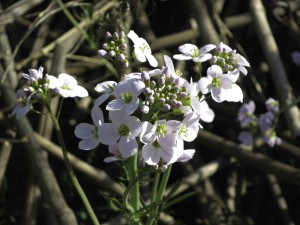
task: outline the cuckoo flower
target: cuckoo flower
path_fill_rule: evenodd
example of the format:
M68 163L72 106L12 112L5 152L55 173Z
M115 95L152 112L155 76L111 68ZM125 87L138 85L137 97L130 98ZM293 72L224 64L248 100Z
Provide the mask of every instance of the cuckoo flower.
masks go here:
M133 30L130 30L130 31L127 35L131 40L134 44L134 52L136 57L138 61L142 62L146 62L148 59L149 64L153 67L157 67L158 63L157 61L152 54L151 48L150 47L146 40L144 38L140 38Z
M102 95L95 100L94 106L99 106L105 101L106 101L113 92L114 88L117 84L115 81L107 81L100 83L95 87L95 91L96 91L102 94Z
M207 94L211 92L211 95L213 99L217 102L230 101L236 102L241 101L242 103L243 99L243 95L242 91L239 86L235 83L237 76L232 76L227 74L223 74L222 68L217 65L213 65L207 69L207 77L203 77L199 80L198 84L201 92L203 93L201 94Z
M56 87L57 88L60 95L65 98L70 97L87 97L88 95L88 93L86 89L79 85L78 84L76 79L70 75L65 73L61 73L57 78L53 76L49 76L50 80L50 84L48 84L52 87Z
M179 51L183 54L177 54L173 56L174 59L181 60L192 60L195 62L203 62L208 60L211 59L212 56L209 52L215 48L216 48L216 46L211 44L206 45L202 47L199 50L197 46L189 43L179 46Z
M141 80L132 78L133 79L126 79L124 80L114 87L113 95L117 98L109 102L106 108L106 109L110 111L114 111L118 110L125 109L125 114L130 115L134 112L135 112L139 105L139 99L138 97L144 89L145 85Z
M110 145L118 143L118 149L124 159L126 159L136 154L138 149L138 144L135 138L140 134L142 127L141 121L137 117L133 116L129 116L122 110L117 110L109 112L109 117L112 123L103 123L99 128L99 136L100 142L106 145Z
M223 72L231 72L231 74L236 75L238 75L240 71L241 72L245 75L247 75L247 69L244 67L250 67L250 65L248 61L241 55L222 42L221 42L216 46L216 50L215 53L211 58L210 63L218 65L222 68Z
M155 123L154 125L148 122L147 121L143 123L143 127L141 132L140 137L141 142L145 144L142 149L142 154L143 158L147 164L152 165L157 165L162 158L165 163L170 164L175 162L182 154L183 149L177 147L176 141L178 132L182 122L176 121L170 121L162 120Z
M28 101L27 96L23 89L19 89L16 94L16 96L18 99L18 103L19 103L14 109L12 112L12 116L16 116L17 119L19 119L27 114L30 110L30 101Z
M79 143L79 149L86 150L90 150L95 148L100 144L98 130L101 125L104 121L102 110L98 107L93 107L91 111L91 115L93 120L93 125L91 124L85 123L81 123L77 125L74 132L76 137L82 139Z

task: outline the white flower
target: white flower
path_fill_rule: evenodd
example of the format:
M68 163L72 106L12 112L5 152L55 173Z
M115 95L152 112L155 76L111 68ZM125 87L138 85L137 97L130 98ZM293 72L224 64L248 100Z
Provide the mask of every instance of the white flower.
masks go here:
M103 94L95 100L94 106L100 106L103 102L107 100L112 93L114 88L117 84L115 81L107 81L100 83L93 89L98 92Z
M239 77L234 75L228 74L223 74L221 67L217 65L213 65L207 69L207 77L203 77L199 80L198 84L201 92L204 94L211 93L212 98L217 102L230 101L236 102L241 101L242 103L243 99L243 95L242 91L239 86L235 84L235 80Z
M177 54L173 56L174 59L181 60L192 60L195 62L203 62L208 60L211 59L212 55L209 53L208 52L215 48L216 48L216 46L211 44L206 45L200 48L200 49L195 45L187 43L188 44L186 44L179 46L179 51L183 54Z
M182 148L178 148L176 142L177 138L177 134L181 125L182 124L178 121L173 120L171 121L162 120L155 123L154 125L146 121L143 124L143 128L141 132L140 137L141 142L145 144L142 149L142 154L143 158L147 164L152 165L156 165L162 158L166 164L170 164L175 162L182 154Z
M234 69L232 72L232 74L237 74L240 72L241 72L245 75L247 75L248 70L244 67L250 67L250 65L248 61L241 55L238 53L236 53L236 50L233 50L228 46L222 42L220 42L216 47L216 49L218 53L231 55L234 65L235 68Z
M57 78L53 76L49 76L50 84L49 82L49 87L52 88L58 88L59 92L60 95L65 98L70 97L77 97L75 96L82 97L87 97L88 95L88 93L86 89L81 86L78 85L76 79L70 75L65 73L61 73Z
M116 98L108 103L106 109L110 111L125 109L126 114L129 115L136 111L138 107L139 103L139 99L138 97L142 91L144 89L145 85L141 80L135 79L126 79L121 82L116 86L114 88L113 94Z
M104 120L102 110L98 107L93 107L91 111L91 115L93 120L94 125L86 123L81 123L77 125L74 132L76 137L83 139L79 143L79 149L86 150L90 150L95 148L100 144L98 130L101 125L103 124Z
M22 76L26 79L30 80L32 82L43 78L43 72L44 68L40 66L38 70L34 69L29 69L28 72L29 70L29 74L27 74L23 73Z
M196 113L192 112L191 112L187 114L187 115L183 120L180 127L178 134L178 138L183 140L187 142L191 142L192 141L197 137L199 129L201 126L199 123L199 117Z
M120 152L119 153L118 143L114 143L108 146L108 148L109 152L113 155L105 158L104 157L104 162L108 163L120 160L122 160L122 156Z
M122 156L126 159L136 154L138 149L138 144L135 138L140 134L142 127L142 123L137 117L133 116L129 116L122 110L117 111L110 111L109 116L112 122L113 123L106 123L102 124L99 128L99 136L100 142L107 145L111 145L117 143L118 143L118 149Z
M158 63L157 61L152 54L151 48L150 47L146 40L143 38L141 38L132 30L131 29L127 36L131 39L134 44L134 52L136 57L138 61L142 62L146 62L147 59L149 63L152 67L157 67Z
M17 119L19 119L27 114L30 110L30 100L27 99L27 96L23 89L18 89L20 90L17 90L16 96L18 99L18 105L14 108L12 112L12 116L16 116Z
M179 149L175 146L160 145L156 140L155 142L151 143L145 144L142 149L142 156L145 162L149 165L157 165L160 161L162 159L168 165L173 163L177 161L177 160L182 154L183 150Z

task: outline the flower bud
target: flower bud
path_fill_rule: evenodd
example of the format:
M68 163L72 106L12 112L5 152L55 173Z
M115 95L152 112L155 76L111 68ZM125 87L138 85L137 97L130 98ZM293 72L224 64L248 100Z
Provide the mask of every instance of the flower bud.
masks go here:
M110 49L110 47L108 43L105 43L102 45L103 49L108 50Z
M141 75L141 79L144 81L146 81L150 79L149 73L146 71L142 71Z
M121 46L121 49L124 50L128 47L127 46L124 42Z
M162 110L163 112L167 112L170 111L171 107L169 104L164 104Z
M118 57L118 60L122 62L126 59L125 55L121 53Z
M120 37L124 39L126 36L124 32L125 31L121 31L120 33Z
M98 55L99 53L100 57L104 57L103 58L107 56L107 51L103 49L100 49L98 52Z
M111 57L114 57L116 55L115 51L109 51L108 55Z
M111 36L112 37L111 33L107 31L105 37L106 41L110 40Z
M113 36L114 40L118 40L119 38L119 36L117 32L114 32Z
M145 105L142 105L140 110L142 110L140 111L144 114L147 114L149 111L149 106Z

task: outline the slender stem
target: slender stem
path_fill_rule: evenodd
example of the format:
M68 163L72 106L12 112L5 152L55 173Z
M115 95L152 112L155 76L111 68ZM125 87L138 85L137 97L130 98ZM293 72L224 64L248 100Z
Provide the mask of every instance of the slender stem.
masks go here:
M61 0L55 0L57 4L61 7L64 13L69 20L79 31L83 36L89 43L91 47L96 48L96 46L94 42L90 39L88 34L78 25L78 23L71 13L69 11Z
M92 207L91 207L90 203L81 186L74 172L69 159L68 156L65 144L60 126L57 119L56 118L52 112L50 107L47 107L49 113L55 129L58 139L59 142L62 149L64 160L67 170L69 176L84 205L92 221L93 225L100 225L100 223L97 218Z
M136 185L133 187L132 192L132 204L134 211L138 211L140 208L140 197L139 186L139 182L136 182ZM138 154L137 154L132 157L132 169L133 179L135 179L138 175Z
M164 173L162 178L161 181L158 191L156 195L156 199L155 200L157 203L161 201L163 197L163 195L165 191L169 178L172 166L173 165L169 165L165 172ZM152 215L148 220L146 225L151 225L156 224L156 222L159 216L159 206L152 211ZM156 177L158 180L159 178L158 176L158 178ZM154 184L155 186L155 183Z
M165 172L164 173L161 181L160 186L158 191L156 200L158 201L162 200L163 195L167 185L171 170L172 166L173 165L169 165Z
M157 193L158 185L160 177L160 173L158 170L155 175L154 181L152 189L151 203L154 203L157 197Z

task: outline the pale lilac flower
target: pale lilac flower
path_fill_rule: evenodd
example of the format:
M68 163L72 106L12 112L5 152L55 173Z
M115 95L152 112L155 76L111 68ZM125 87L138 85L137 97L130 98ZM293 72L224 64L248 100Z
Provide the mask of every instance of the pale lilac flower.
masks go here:
M154 142L145 144L142 149L142 156L145 162L149 165L156 165L159 163L161 159L168 165L173 163L176 162L181 155L183 150L178 149L176 146L173 146L161 145L156 141Z
M210 109L207 103L204 99L206 97L202 96L201 95L201 99L199 99L199 93L200 89L198 83L194 82L193 81L191 77L190 83L186 82L183 83L183 85L186 89L187 90L190 97L191 107L194 112L199 116L201 120L208 123L212 122L215 116L215 115L211 108ZM182 107L184 109L182 110L186 112L185 114L186 114L191 111Z
M152 143L157 140L159 144L164 145L171 146L175 146L176 142L177 134L181 125L181 122L173 120L169 121L165 120L159 120L161 121L157 121L154 125L148 122L149 121L144 121L142 125L142 130L140 135L140 139L142 143L146 144L147 143Z
M182 151L182 155L177 159L177 162L186 162L193 158L193 157L195 153L195 149L187 149Z
M173 56L174 59L181 60L192 60L195 62L203 62L208 60L211 59L212 55L209 53L208 52L217 47L215 45L209 44L204 46L199 49L198 48L197 46L189 43L188 43L180 46L179 47L179 51L183 54L177 54Z
M240 108L238 114L238 120L240 123L241 127L246 127L254 122L256 118L254 114L255 108L255 104L252 100L248 102L250 103L244 103Z
M39 80L37 79L42 79L43 77L43 71L44 69L41 65L38 70L34 69L29 69L28 72L29 70L29 74L27 74L23 73L22 76L26 79L30 80L32 82Z
M70 97L87 97L88 95L88 93L86 89L81 86L77 84L77 80L73 77L70 75L65 73L61 73L57 78L53 76L49 76L50 82L49 86L51 87L49 88L58 88L59 92L60 95L65 98Z
M242 142L242 144L246 145L247 146L252 146L253 144L253 137L251 133L246 131L243 131L239 134L238 139L238 140Z
M279 110L279 102L272 98L268 98L266 102L265 103L268 111L270 111L274 113L277 113Z
M200 113L196 112L199 116L201 121L203 121L207 123L211 123L214 119L215 118L215 114L213 110L210 108L208 104L205 100L204 94L200 99Z
M114 88L117 84L115 81L107 81L100 83L94 88L95 90L96 91L102 94L102 95L95 100L94 106L99 106L105 101L106 101L113 92Z
M280 145L282 141L281 138L280 138L276 136L276 132L270 129L271 130L266 131L264 134L263 139L266 144L270 147L272 148L276 145Z
M269 111L270 112L265 113L260 115L258 119L258 123L262 132L264 132L270 129L273 124L274 118L275 118L274 113Z
M30 101L28 101L27 96L23 89L18 89L20 90L17 90L16 96L18 100L18 104L13 110L11 115L14 116L16 116L17 119L19 119L27 114L30 110Z
M186 116L182 121L181 125L179 129L178 136L179 140L181 139L187 142L191 142L192 141L197 137L199 129L201 126L199 123L199 117L196 113L192 112L191 112L186 115Z
M109 117L112 123L106 123L102 124L99 128L99 134L100 142L107 145L111 145L117 143L118 143L118 150L122 155L124 159L126 159L136 154L138 149L138 144L135 138L140 134L142 127L142 123L137 117L133 116L128 116L122 109L117 111L109 111Z
M292 61L298 66L300 66L300 52L298 51L294 51L293 53L292 51L291 58L292 56Z
M216 55L218 62L220 58L222 58L225 59L221 61L223 61L223 67L229 66L229 71L230 70L232 74L239 74L239 72L241 72L245 75L247 75L248 72L246 68L244 67L250 67L250 65L248 61L241 55L238 53L235 52L237 51L230 48L230 47L222 42L220 42L216 47ZM224 56L225 55L230 59L229 61L224 58L223 58ZM230 69L231 65L233 65L233 68L231 68ZM228 70L227 68L226 73Z
M207 77L203 77L199 80L198 84L201 92L204 94L211 93L212 98L217 102L230 101L235 101L233 102L242 101L243 99L243 95L242 91L239 86L235 84L236 78L238 77L234 76L231 76L227 74L223 74L222 68L217 65L213 65L207 69Z
M79 149L86 150L90 150L96 148L99 144L100 143L99 136L99 128L103 123L104 121L103 114L102 110L98 107L93 107L91 111L92 121L93 119L93 124L83 123L78 124L76 127L74 132L76 137L82 139L79 143Z
M157 61L152 54L151 48L150 47L146 40L143 38L141 38L132 30L131 29L127 36L131 39L134 44L134 49L135 55L138 61L142 62L146 62L148 59L149 64L153 67L157 67L158 63Z
M152 165L157 165L161 158L165 163L170 164L176 161L182 154L183 148L178 148L176 143L177 139L177 134L179 130L181 123L175 120L171 121L162 120L155 123L154 125L146 121L143 123L143 127L141 132L140 137L141 142L145 144L142 149L142 154L143 158L147 164Z
M109 152L113 155L105 158L104 157L104 162L108 163L116 161L122 160L122 156L120 152L119 153L118 143L115 143L108 146L108 148Z
M124 80L114 87L113 95L117 98L109 102L106 108L107 110L112 111L118 110L125 109L126 114L129 115L136 111L139 105L139 99L138 97L144 89L145 85L141 80L135 79L128 79Z

